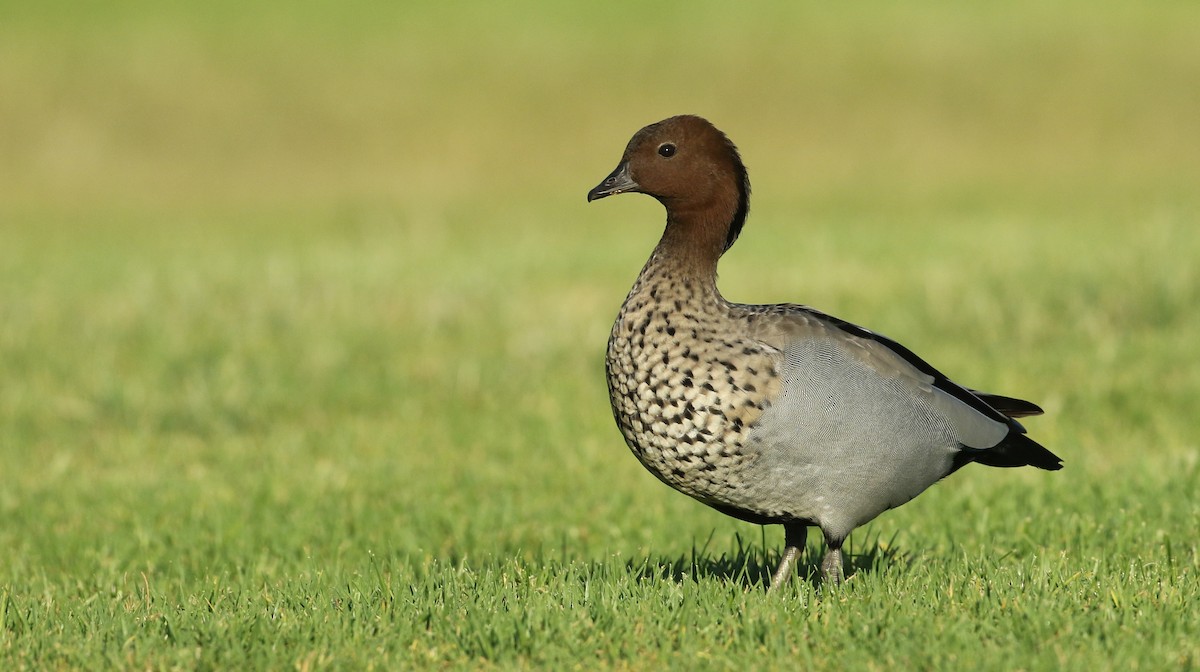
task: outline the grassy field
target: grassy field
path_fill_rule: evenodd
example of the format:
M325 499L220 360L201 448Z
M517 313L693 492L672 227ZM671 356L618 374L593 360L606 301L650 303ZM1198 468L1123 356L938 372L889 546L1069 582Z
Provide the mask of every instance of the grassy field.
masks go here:
M337 3L0 3L0 669L663 669L1196 669L1200 654L1200 6L1028 2L967 9L941 2L811 5L695 3ZM772 596L762 586L781 549L782 531L735 522L663 487L630 457L610 419L601 364L610 321L661 229L662 208L644 196L584 205L584 193L613 168L630 134L644 124L682 111L708 115L741 145L757 195L744 236L722 263L722 288L733 301L803 301L897 338L967 385L1038 400L1048 411L1026 425L1067 463L1061 473L968 468L850 538L851 578L836 592L815 590L816 538L801 569L809 577Z

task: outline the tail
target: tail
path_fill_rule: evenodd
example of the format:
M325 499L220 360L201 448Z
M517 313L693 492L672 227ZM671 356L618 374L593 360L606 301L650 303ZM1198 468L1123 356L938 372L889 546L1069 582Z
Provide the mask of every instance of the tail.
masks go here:
M1062 469L1062 460L1046 448L1019 432L1011 431L1005 439L995 446L982 450L971 450L965 451L974 462L993 467L1009 467L1032 466L1045 470L1053 471Z

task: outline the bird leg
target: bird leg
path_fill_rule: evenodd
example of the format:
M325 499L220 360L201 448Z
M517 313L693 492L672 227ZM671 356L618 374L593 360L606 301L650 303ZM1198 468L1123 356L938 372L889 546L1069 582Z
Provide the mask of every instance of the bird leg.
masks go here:
M835 586L839 585L843 579L843 560L841 550L841 540L835 542L827 539L828 549L821 563L821 571L822 583L826 585Z
M784 525L785 533L785 548L779 565L773 575L768 592L772 592L779 588L791 578L793 571L793 564L805 546L807 534L807 526L803 524L790 523Z

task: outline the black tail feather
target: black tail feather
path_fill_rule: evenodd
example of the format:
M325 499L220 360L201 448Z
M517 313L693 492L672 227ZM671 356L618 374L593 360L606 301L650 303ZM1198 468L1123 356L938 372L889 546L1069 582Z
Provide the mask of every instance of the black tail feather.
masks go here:
M966 450L972 461L989 466L1000 467L1010 467L1031 466L1050 471L1062 469L1062 460L1050 451L1025 435L1014 431L996 446L985 450Z

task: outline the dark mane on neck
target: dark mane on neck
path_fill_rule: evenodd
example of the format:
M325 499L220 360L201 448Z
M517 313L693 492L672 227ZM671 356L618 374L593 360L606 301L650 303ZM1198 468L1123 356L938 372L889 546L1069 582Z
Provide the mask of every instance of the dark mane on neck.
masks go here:
M722 252L727 251L734 243L740 234L748 214L751 188L747 171L736 147L726 136L725 141L731 156L738 192L738 201L737 208L730 223L726 241Z

